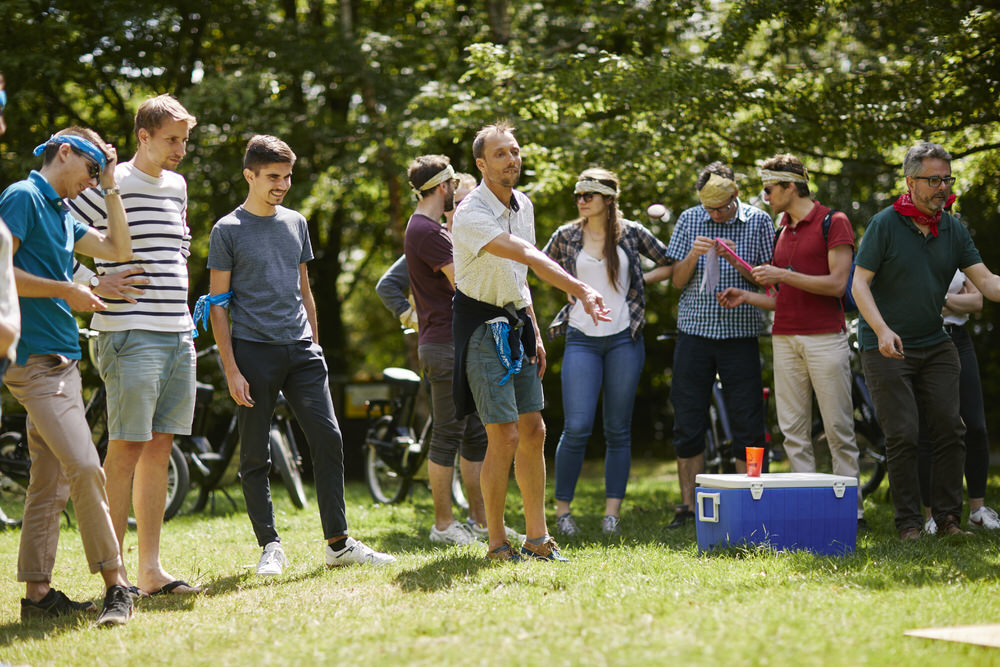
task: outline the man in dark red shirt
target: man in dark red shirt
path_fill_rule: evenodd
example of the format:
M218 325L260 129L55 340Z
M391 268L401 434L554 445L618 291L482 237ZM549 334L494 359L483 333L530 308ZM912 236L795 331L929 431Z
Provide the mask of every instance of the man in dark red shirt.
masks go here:
M452 300L454 296L453 246L450 231L438 222L445 212L453 210L458 179L447 157L442 155L424 155L416 158L409 166L408 179L419 204L407 224L404 243L407 270L418 320L418 354L423 374L429 380L434 423L429 450L428 471L436 518L430 532L431 541L449 544L469 544L479 536L473 530L486 521L479 481L487 440L485 429L475 414L459 420L455 418L452 385L454 350L452 330ZM456 521L452 511L451 485L456 457L461 450L460 464L474 523L467 525Z
M764 162L759 172L772 210L780 216L780 229L771 263L753 268L753 276L759 283L779 286L776 298L732 287L719 294L720 303L730 308L745 302L775 311L772 340L777 414L792 472L815 472L816 468L811 436L812 416L812 396L815 392L831 452L834 474L859 478L858 450L854 428L848 339L845 326L842 298L846 288L852 262L854 239L852 226L846 215L838 211L831 214L827 233L823 229L829 208L810 198L807 170L798 158L784 153ZM859 528L865 528L861 494L857 495Z

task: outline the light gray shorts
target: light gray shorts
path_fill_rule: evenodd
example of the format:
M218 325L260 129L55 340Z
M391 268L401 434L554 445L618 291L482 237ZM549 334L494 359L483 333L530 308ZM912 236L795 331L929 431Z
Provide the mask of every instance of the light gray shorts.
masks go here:
M98 339L98 368L107 393L109 439L142 442L150 440L154 432L184 435L190 434L195 402L195 350L190 332L158 332L138 330L102 332Z
M490 424L516 422L520 414L540 411L545 406L541 381L539 377L537 364L531 363L525 358L520 372L512 377L502 386L498 384L507 372L498 356L493 336L488 326L483 324L474 331L468 343L466 358L466 374L476 405L479 416L483 424Z

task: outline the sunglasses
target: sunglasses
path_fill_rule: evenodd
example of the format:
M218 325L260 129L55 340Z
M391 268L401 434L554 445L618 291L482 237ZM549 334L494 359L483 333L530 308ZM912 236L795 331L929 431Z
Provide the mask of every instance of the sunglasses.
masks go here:
M590 192L588 193L575 193L574 197L577 202L582 201L585 203L591 202L593 198L597 193Z
M85 160L88 165L88 174L91 179L99 179L101 172L101 166L83 153L73 148L73 152Z

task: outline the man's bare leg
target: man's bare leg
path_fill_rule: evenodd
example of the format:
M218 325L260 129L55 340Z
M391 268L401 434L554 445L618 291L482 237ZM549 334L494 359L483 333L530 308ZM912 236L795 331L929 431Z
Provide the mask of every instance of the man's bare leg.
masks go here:
M119 551L122 556L121 577L127 581L128 579L124 561L124 536L127 529L133 482L133 477L142 449L143 443L120 440L109 440L106 457L103 465L106 477L106 490L109 507L109 512L119 546Z
M515 474L522 497L526 524L526 535L528 539L540 538L547 534L544 503L546 474L544 455L545 425L540 412L520 414L518 426L520 436L515 458Z
M682 503L690 509L694 507L695 499L695 479L697 475L703 473L705 469L705 464L704 454L703 452L693 457L687 458L678 458L678 474L682 496Z
M488 531L489 550L500 548L507 540L504 528L504 511L511 464L513 463L518 446L518 422L485 424L488 440L487 451L482 465L481 476L481 486Z
M168 468L173 442L173 434L154 433L152 439L143 445L135 470L133 489L133 506L136 516L139 563L136 584L145 592L157 591L175 579L164 570L160 561L160 539L166 500Z
M483 462L474 462L460 457L460 467L467 500L469 507L469 515L478 525L486 526L486 517L481 485L481 474Z
M452 493L451 489L454 472L454 466L444 466L428 460L428 474L435 515L435 527L439 530L444 530L455 521L452 509Z

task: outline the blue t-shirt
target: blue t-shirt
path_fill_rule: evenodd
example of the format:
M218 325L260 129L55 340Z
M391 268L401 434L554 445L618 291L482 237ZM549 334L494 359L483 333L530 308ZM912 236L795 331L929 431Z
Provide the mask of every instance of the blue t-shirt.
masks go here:
M230 288L233 293L230 308L233 338L249 341L282 344L313 338L300 287L300 265L313 259L306 220L297 212L279 205L274 216L261 217L248 212L242 206L216 222L211 232L207 267L211 269L231 272Z
M20 246L13 258L13 266L40 277L63 282L72 282L73 268L73 250L76 242L86 234L88 227L70 215L62 199L39 172L33 170L27 179L12 184L0 196L0 215L6 223L12 235L20 240ZM60 354L72 359L79 359L81 355L77 323L67 303L62 298L46 297L19 297L22 325L21 337L18 345L16 362L23 366L31 354Z

